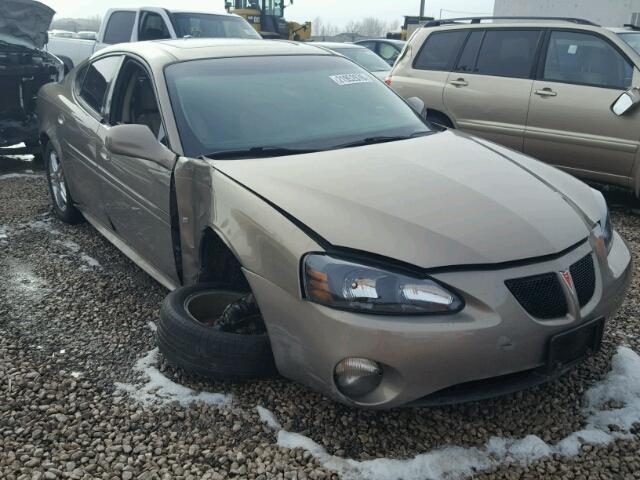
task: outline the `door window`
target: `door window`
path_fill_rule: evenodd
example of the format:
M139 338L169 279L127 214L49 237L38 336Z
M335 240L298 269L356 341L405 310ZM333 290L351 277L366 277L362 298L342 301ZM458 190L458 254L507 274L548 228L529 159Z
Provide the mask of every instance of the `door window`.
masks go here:
M146 125L160 142L165 142L165 131L162 124L161 116L153 84L146 70L139 64L132 60L127 60L122 70L115 87L111 107L110 125L133 124Z
M456 70L462 72L467 72L471 73L476 71L476 62L484 34L484 30L478 30L472 32L469 36L458 62Z
M555 31L551 34L547 52L543 76L544 80L575 84L579 84L618 89L626 89L631 85L633 73L633 67L615 48L603 39L593 34L564 31Z
M398 56L400 52L393 46L387 43L381 42L378 45L378 54L385 60L390 63L394 63Z
M107 25L105 31L103 42L109 44L125 43L130 41L135 21L136 13L132 11L115 11L110 17Z
M529 78L532 72L541 33L539 30L487 30L479 52L476 68L476 73L488 75L518 78Z
M165 21L159 14L151 12L143 12L138 36L140 41L145 41L167 39L172 38Z
M80 92L80 96L86 103L90 107L98 113L102 113L102 109L108 89L117 72L121 60L121 56L110 56L93 62L89 65L84 76L84 80Z
M468 33L466 30L457 30L457 31L434 33L428 36L426 41L418 55L414 63L414 68L418 69L431 70L450 71L454 65L461 47Z

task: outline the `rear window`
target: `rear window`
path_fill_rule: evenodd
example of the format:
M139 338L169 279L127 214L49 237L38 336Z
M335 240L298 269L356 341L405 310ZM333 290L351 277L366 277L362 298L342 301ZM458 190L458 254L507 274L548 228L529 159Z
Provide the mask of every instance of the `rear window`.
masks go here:
M477 59L476 73L487 75L521 78L530 78L533 66L541 32L537 30L520 30L487 30Z
M464 30L459 30L450 32L434 33L428 36L426 41L418 55L414 63L414 69L434 70L451 71L456 61L459 52L468 32Z
M118 12L114 12L110 17L107 25L105 31L103 42L109 44L125 43L130 42L136 15L136 12L123 11Z
M365 48L336 48L334 51L356 62L368 70L373 72L382 71L390 71L390 66L376 54L370 50Z
M174 28L179 38L189 37L198 38L237 38L258 39L262 38L244 18L227 15L201 14L195 13L174 13L172 17Z

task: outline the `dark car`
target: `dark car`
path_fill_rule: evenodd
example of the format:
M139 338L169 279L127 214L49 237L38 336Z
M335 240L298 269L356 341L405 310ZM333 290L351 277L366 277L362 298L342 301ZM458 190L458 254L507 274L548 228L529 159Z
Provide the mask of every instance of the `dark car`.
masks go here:
M396 60L402 51L406 43L405 41L389 39L373 39L371 40L366 40L355 42L357 44L365 47L373 51L390 65L393 66Z
M47 30L55 13L52 9L38 2L30 0L4 0L0 5L0 92L0 149L21 143L25 144L27 149L19 153L39 153L38 124L35 111L37 93L44 84L60 80L64 72L62 62L54 56L42 50L48 39ZM18 153L16 149L11 153Z

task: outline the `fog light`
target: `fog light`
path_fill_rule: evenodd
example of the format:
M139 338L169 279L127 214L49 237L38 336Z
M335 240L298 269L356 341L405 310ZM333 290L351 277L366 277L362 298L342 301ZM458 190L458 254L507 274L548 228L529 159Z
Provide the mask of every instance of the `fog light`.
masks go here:
M375 389L380 385L382 378L382 368L377 362L363 358L346 358L339 362L335 369L334 375L336 384L341 393L350 398L355 398L363 396L369 393Z

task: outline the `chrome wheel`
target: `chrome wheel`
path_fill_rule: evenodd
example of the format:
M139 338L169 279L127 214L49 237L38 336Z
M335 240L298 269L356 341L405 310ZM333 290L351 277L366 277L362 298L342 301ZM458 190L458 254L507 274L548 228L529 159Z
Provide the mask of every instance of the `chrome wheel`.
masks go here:
M58 208L61 210L65 210L67 206L67 191L64 177L61 163L58 155L56 151L52 150L49 155L49 177L54 199Z

